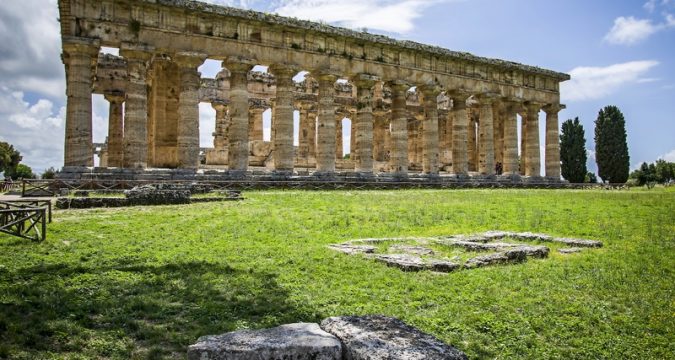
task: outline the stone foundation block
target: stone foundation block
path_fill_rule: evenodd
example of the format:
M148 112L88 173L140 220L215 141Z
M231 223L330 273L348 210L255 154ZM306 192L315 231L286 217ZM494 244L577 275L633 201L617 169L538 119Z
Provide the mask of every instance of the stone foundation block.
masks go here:
M340 342L337 338L321 329L318 324L308 323L297 323L279 326L275 328L260 330L245 330L232 332L221 335L199 337L197 343L188 347L188 360L251 360L255 359L312 360L342 360L342 347Z
M390 360L394 359L425 360L444 360L467 359L466 355L452 346L446 344L434 337L406 324L398 319L377 315L359 317L353 316L332 317L321 321L321 328L339 338L344 346L344 360Z

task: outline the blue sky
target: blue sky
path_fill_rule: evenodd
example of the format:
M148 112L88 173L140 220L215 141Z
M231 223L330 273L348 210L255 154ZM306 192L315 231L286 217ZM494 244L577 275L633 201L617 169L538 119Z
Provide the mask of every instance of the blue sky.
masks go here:
M653 161L661 157L675 162L675 0L564 0L342 0L291 0L259 1L211 0L210 2L314 20L321 20L338 25L420 42L483 56L501 58L573 74L573 79L562 87L562 98L568 108L560 113L560 121L578 116L584 125L590 157L589 168L594 169L593 122L604 105L617 105L626 117L631 166L635 167L642 161ZM12 143L24 154L24 162L40 171L49 166L62 167L65 85L58 30L56 0L0 1L0 140ZM106 132L107 104L101 97L94 97L94 141L103 141ZM214 115L209 105L200 107L202 144L209 145ZM218 65L210 62L201 68L205 75L212 75Z

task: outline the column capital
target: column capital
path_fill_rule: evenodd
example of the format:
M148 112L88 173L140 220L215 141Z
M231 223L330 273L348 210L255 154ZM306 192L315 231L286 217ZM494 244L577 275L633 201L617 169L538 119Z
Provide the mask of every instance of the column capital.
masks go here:
M324 70L319 70L315 73L314 74L314 78L321 81L327 81L336 82L339 76L339 74L333 70L329 69L322 69Z
M548 104L544 106L543 106L542 110L548 114L556 114L560 111L566 108L566 105L562 104L558 104L554 103L555 104Z
M222 66L224 67L232 73L235 72L240 72L248 73L256 64L255 60L249 58L241 57L229 57L223 61Z
M286 77L291 78L299 72L299 68L296 64L280 63L275 63L270 65L268 69L270 73L277 77Z
M212 108L217 111L223 111L227 109L228 105L228 103L224 101L221 101L218 100L211 102Z
M538 113L542 108L543 104L536 102L531 101L527 101L525 102L524 103L524 107L526 108L528 112L531 111Z
M386 85L393 90L397 90L402 91L408 90L411 86L411 84L403 80L390 80L385 82Z
M203 64L207 57L207 55L202 53L194 52L179 52L174 54L173 58L174 62L182 68L197 68Z
M484 93L477 94L473 97L483 106L492 105L494 102L499 101L499 97L497 93L486 92Z
M154 48L148 45L137 44L127 43L126 42L121 44L120 49L120 55L128 60L136 60L147 61L151 59L154 55Z
M432 96L434 97L434 99L441 93L441 89L438 85L434 84L424 84L419 86L418 85L417 90L421 92L425 97Z
M104 93L104 98L110 103L116 103L118 104L124 102L125 98L125 93L121 91L111 91L113 92L108 92Z
M74 54L79 54L93 56L97 56L100 50L100 41L93 39L82 38L76 37L64 37L63 40L62 47L65 55Z
M365 73L359 73L350 79L353 84L359 89L371 89L379 79L378 77Z

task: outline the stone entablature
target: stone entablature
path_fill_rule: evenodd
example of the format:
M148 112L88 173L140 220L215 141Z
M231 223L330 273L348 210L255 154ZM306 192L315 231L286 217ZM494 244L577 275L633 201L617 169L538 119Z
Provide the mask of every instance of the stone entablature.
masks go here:
M560 105L559 83L569 79L569 75L529 66L316 23L190 1L166 0L59 0L59 4L68 97L66 127L65 166L92 166L91 93L102 93L111 104L106 160L107 166L143 169L150 167L197 169L199 165L199 102L210 102L216 111L215 147L206 153L207 164L226 165L233 172L246 171L249 165L264 166L279 172L292 173L295 167L314 167L318 176L348 168L362 175L382 171L405 177L409 169L436 176L442 170L461 177L473 172L483 176L504 175L540 176L539 110L546 111L546 177L559 180L558 118ZM342 160L342 118L352 120L351 152L349 161ZM207 59L222 61L223 69L214 79L202 79L197 69ZM272 108L272 140L266 144L262 139L262 110ZM294 145L293 110L300 111L299 145ZM102 46L120 48L120 57L98 54ZM522 143L517 142L516 115L522 116ZM301 71L308 72L302 83L291 80ZM255 65L269 66L269 72L252 72ZM523 159L518 163L518 148Z

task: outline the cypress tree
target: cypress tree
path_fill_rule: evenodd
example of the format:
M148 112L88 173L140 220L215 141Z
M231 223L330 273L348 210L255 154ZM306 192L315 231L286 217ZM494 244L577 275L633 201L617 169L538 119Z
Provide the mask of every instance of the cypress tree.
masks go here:
M604 182L615 183L625 183L629 175L629 157L624 117L620 110L615 106L607 106L603 109L601 109L595 122L596 161L598 166L598 171L599 175Z
M583 183L587 174L587 166L586 168L587 157L585 145L586 144L584 127L580 123L577 116L574 120L570 119L563 123L560 138L560 147L561 169L562 177L572 183Z

